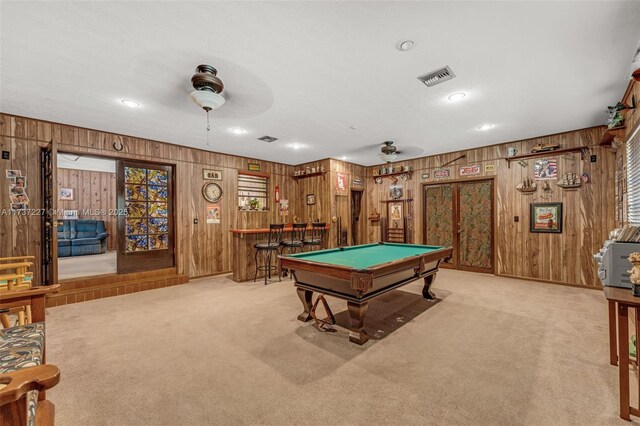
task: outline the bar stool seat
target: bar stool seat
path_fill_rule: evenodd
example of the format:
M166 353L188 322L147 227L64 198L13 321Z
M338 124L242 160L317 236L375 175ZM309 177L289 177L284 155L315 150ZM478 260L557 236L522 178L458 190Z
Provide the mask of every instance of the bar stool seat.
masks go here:
M319 222L315 222L311 224L311 234L310 238L303 239L304 247L307 247L321 249L323 248L325 232L326 232L326 223Z
M292 230L290 234L290 238L284 239L281 243L281 248L280 252L282 255L286 249L289 254L295 253L299 251L303 251L304 245L304 241L306 233L307 225L306 223L294 223L292 226ZM287 276L288 271L282 269L282 276Z
M256 268L254 276L254 282L256 281L258 272L264 270L265 286L271 277L271 273L278 270L278 263L272 265L273 252L276 252L276 262L278 261L277 256L278 250L280 249L284 224L271 224L269 227L269 238L267 242L254 244L255 254L255 258ZM259 256L262 252L263 256L263 265L259 265ZM281 282L281 277L278 272L278 278Z

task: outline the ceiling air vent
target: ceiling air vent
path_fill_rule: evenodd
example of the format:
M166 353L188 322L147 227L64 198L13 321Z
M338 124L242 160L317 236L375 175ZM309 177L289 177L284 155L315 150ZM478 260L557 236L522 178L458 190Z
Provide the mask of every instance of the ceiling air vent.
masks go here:
M265 136L259 138L257 139L265 142L270 143L271 143L279 139L274 137L273 137L265 135Z
M419 76L418 79L424 83L427 87L431 87L449 80L455 78L455 75L448 65L444 67L436 70L426 74Z

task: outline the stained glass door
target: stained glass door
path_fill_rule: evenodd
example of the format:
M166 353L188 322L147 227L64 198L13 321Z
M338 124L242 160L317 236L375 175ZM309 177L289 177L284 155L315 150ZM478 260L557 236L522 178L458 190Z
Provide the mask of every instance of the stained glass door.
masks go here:
M120 160L118 164L117 174L118 196L118 273L123 273L170 267L174 266L173 191L172 167L147 163L133 162Z
M440 184L430 184L424 186L424 215L423 240L425 244L454 247L452 257L448 263L453 268L464 270L482 272L493 272L493 226L494 205L493 180L470 180L463 182L451 182Z

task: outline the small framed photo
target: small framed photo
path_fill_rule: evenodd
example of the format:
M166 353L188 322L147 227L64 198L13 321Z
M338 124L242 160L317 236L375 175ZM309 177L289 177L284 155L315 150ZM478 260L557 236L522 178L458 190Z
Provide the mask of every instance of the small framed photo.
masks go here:
M307 194L306 197L306 204L309 205L315 205L315 194Z
M74 190L70 188L61 188L59 192L59 200L65 201L66 200L74 200Z
M222 170L203 169L203 179L208 180L222 180Z
M11 210L14 211L26 210L27 209L27 205L22 203L11 203Z
M27 177L25 176L19 176L15 177L14 185L19 188L26 188L27 184Z
M6 170L6 178L11 178L18 177L22 176L21 171L19 170Z
M63 218L66 219L78 219L78 210L64 210L63 214Z
M530 232L535 233L562 233L562 222L563 218L562 207L562 203L530 203Z

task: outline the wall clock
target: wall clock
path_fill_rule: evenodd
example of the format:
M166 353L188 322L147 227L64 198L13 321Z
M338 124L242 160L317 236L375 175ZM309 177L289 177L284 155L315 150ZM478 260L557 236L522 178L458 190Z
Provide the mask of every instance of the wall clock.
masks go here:
M204 185L202 189L202 193L204 198L209 202L217 202L221 199L223 195L223 191L221 186L217 183L213 182L209 182Z

